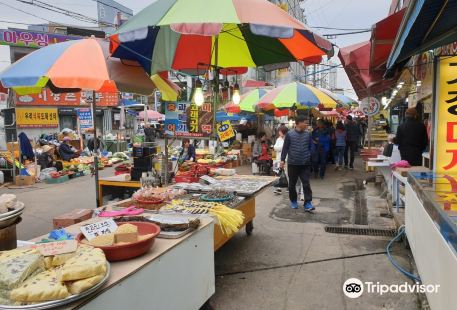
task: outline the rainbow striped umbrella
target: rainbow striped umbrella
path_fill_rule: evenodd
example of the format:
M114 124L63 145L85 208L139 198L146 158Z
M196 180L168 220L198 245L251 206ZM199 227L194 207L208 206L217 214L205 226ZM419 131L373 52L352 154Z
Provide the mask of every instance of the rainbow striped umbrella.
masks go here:
M262 98L267 92L267 90L263 89L254 89L242 95L240 101L239 105L235 105L234 103L229 103L224 106L224 108L227 112L234 113L238 113L242 111L255 113L255 105L259 102L260 98Z
M305 108L316 107L321 104L326 108L334 108L337 106L338 102L325 93L310 85L297 82L293 82L278 87L270 91L258 101L258 108L265 110L271 110L275 108L290 108L294 107L301 108Z
M150 77L138 63L133 61L122 61L118 59L109 57L109 47L107 42L92 38L53 44L39 49L22 58L0 73L0 81L4 87L13 89L19 94L27 94L38 93L45 87L49 87L55 92L73 92L83 89L104 92L110 92L121 91L149 95L156 89L161 90L164 100L176 101L179 91L179 87L167 79L157 75Z
M321 56L333 53L333 47L331 43L308 30L302 23L274 4L265 0L157 0L134 16L110 37L112 57L136 60L141 63L147 72L151 74L167 70L189 71L199 69L201 73L211 64L222 68L237 67L255 67L264 65L302 60L308 64L321 62Z

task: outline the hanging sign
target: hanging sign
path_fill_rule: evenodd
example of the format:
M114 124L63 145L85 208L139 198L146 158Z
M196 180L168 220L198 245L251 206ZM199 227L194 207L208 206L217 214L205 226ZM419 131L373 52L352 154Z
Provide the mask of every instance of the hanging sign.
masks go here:
M35 128L33 127L42 128L57 128L59 125L58 112L57 108L16 108L16 119L17 127L22 128Z
M436 159L435 164L436 171L442 173L457 172L457 78L457 57L441 57L439 63L439 68L437 86L439 88L437 92L438 96L438 101L436 105L436 109L437 121L436 119L437 128L435 148Z
M77 109L77 115L79 120L80 128L81 131L88 129L93 127L92 116L92 112L90 108L79 108L81 109Z
M49 88L44 88L39 94L21 95L16 94L16 106L42 106L46 105L59 106L88 106L92 100L92 92L82 91L84 92L66 93L53 93ZM117 93L103 92L96 94L97 102L97 106L117 106L118 102L118 97Z
M165 109L165 126L166 134L169 135L178 137L201 138L206 138L211 136L213 132L213 112L211 103L206 103L199 107L189 102L178 102L180 103L167 102Z
M5 45L26 47L31 48L39 48L47 46L52 44L59 43L71 40L75 40L82 39L82 37L62 35L62 34L49 33L37 32L28 30L20 29L0 29L0 45Z
M373 97L365 97L361 102L359 106L359 110L365 115L368 116L372 116L378 114L381 104L379 100Z
M235 137L235 133L230 123L230 121L224 121L217 124L217 133L219 137L220 141L224 142L234 137Z

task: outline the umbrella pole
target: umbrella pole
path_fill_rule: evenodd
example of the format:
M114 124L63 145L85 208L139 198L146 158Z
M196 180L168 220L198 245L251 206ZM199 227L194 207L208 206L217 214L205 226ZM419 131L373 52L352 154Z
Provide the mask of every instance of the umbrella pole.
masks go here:
M215 75L214 80L215 80L213 106L213 125L212 123L214 137L217 141L216 119L216 109L218 104L219 86L219 78L218 57L218 36L216 36L215 39L215 45L214 49L215 53Z
M94 172L95 180L96 202L96 206L99 207L100 198L99 193L99 180L98 159L98 155L97 151L98 149L97 136L96 115L96 93L97 92L93 91L92 110L93 119L94 137L94 149L95 153L94 158Z

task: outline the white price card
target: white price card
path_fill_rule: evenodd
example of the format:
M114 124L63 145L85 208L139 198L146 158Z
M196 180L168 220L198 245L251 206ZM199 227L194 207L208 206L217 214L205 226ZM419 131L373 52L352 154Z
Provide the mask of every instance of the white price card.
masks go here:
M80 229L83 234L86 238L89 241L98 236L113 233L117 230L118 226L117 225L114 221L113 219L108 219L94 223L85 225L80 227Z

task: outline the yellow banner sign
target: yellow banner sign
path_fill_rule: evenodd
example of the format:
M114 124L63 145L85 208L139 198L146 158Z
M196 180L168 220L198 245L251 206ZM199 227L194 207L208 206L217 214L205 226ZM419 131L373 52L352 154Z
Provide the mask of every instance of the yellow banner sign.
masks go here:
M224 121L217 124L217 131L220 141L226 141L234 137L235 135L235 133L230 123L230 121Z
M22 109L17 107L16 112L16 119L17 127L24 128L31 128L35 127L40 128L57 128L59 125L58 112L58 108L26 108Z

